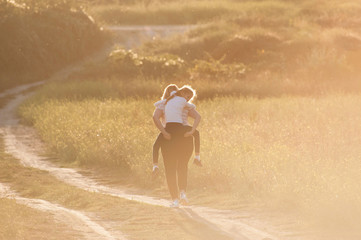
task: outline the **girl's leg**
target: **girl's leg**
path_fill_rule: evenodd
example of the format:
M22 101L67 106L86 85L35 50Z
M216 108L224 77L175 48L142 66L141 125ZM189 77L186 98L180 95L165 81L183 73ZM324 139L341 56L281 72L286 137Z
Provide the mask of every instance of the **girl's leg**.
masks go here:
M194 130L196 131L193 133L194 143L194 147L196 157L198 155L199 157L200 151L200 134L198 130ZM186 131L191 131L192 127L190 126L185 126Z
M162 133L160 133L157 138L153 145L153 164L158 164L159 154L160 146L161 148L161 143L163 140L164 139Z
M193 163L196 165L201 167L202 165L200 158L200 135L198 130L196 130L193 135L194 139L195 151L195 155Z
M194 134L193 132L194 142L195 154L196 156L198 155L199 157L200 151L200 134L198 130L195 130Z

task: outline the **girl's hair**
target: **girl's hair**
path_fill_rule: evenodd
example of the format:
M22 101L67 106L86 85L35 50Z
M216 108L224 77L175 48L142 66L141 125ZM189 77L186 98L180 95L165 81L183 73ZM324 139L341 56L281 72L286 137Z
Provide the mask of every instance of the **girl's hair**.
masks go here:
M179 89L177 85L173 84L169 84L164 90L163 94L161 99L163 100L169 98L171 93L171 92L176 91L180 90Z
M167 98L166 103L167 104L169 100L170 100L176 96L181 96L186 93L188 93L192 94L192 98L187 102L192 102L196 96L196 90L194 90L191 86L187 85L184 85L183 87L178 90L175 94L173 94Z

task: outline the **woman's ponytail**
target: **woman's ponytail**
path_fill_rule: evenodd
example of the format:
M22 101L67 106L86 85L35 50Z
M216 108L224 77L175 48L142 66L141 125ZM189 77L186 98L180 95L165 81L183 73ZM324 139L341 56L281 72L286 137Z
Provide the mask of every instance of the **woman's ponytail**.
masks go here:
M170 96L173 91L177 91L179 90L177 86L178 85L173 84L169 84L165 89L161 98L162 100L166 99Z
M170 99L174 98L174 96L178 96L178 93L181 91L178 90L176 91L172 91L170 95L166 100L165 104L167 104L169 100L172 100Z

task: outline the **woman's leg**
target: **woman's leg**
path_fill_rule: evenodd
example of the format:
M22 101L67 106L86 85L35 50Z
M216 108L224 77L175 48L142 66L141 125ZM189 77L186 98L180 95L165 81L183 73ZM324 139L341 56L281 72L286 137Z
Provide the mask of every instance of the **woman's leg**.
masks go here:
M186 192L187 188L187 182L188 166L189 158L183 158L178 160L177 175L178 173L178 186L180 191L182 191Z
M164 161L165 171L168 188L172 199L178 199L179 197L178 188L176 178L177 162L175 158L173 158L165 157L163 154Z
M180 141L181 131L183 126L181 124L171 123L172 124L167 123L165 130L172 135L170 140L164 140L161 145L161 147L164 163L167 182L170 193L173 200L179 198L178 188L177 181L177 175L178 157L180 153L179 143Z
M185 192L187 188L187 184L188 164L189 160L192 155L193 151L193 139L190 137L183 137L181 142L180 140L179 150L180 149L178 157L178 167L177 165L178 182L179 190ZM184 128L184 133L188 131L188 128Z

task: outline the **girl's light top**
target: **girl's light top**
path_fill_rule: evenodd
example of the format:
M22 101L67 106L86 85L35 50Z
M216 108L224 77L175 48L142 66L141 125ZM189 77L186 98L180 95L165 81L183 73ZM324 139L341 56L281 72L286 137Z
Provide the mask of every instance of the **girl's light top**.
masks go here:
M166 105L166 100L161 100L155 103L154 106L159 109L162 110L165 116L165 123L163 119L163 124L169 122L176 122L181 123L184 125L188 125L188 115L189 111L196 108L195 104L188 103L183 97L175 96L173 99L169 100L167 104ZM177 100L173 102L172 101L172 100Z

